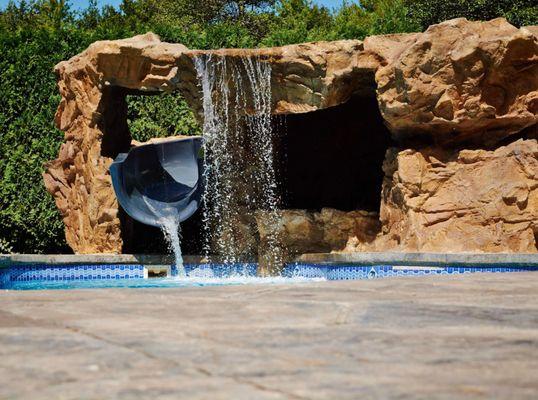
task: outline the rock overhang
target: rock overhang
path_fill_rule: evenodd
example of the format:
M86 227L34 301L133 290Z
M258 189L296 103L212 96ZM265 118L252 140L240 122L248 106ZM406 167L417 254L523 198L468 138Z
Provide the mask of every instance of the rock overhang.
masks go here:
M149 93L180 91L197 115L201 115L201 93L193 60L197 57L221 58L232 64L252 57L272 64L272 109L274 114L304 113L338 105L346 101L353 95L376 96L383 116L395 139L401 140L414 136L430 136L438 143L450 143L474 141L494 143L537 122L538 96L536 92L538 45L535 27L516 28L501 18L486 22L471 22L459 17L431 27L423 33L397 34L367 37L364 41L352 40L307 43L270 48L244 49L191 50L180 44L161 42L158 36L152 33L119 40L96 42L81 54L58 64L55 69L60 81L79 76L99 90L108 85Z
M262 49L191 50L182 45L161 42L157 35L150 33L127 39L96 42L80 54L58 64L55 69L62 98L56 117L56 125L66 133L58 159L48 164L44 177L47 188L53 195L64 218L68 242L76 252L120 252L122 244L118 207L111 187L108 167L115 153L129 147L131 142L125 118L125 94L140 93L158 94L164 92L179 91L200 119L202 115L201 94L194 61L197 57L215 57L232 64L255 58L271 64L272 113L277 115L307 113L345 103L353 96L375 97L382 117L399 147L421 148L431 146L441 149L476 148L493 148L517 133L536 129L538 106L538 27L515 28L503 19L482 22L471 22L464 19L455 19L431 27L423 33L385 35L368 37L364 41L354 40L309 43ZM388 197L382 200L381 209L390 210L391 225L398 226L394 219L407 220L406 224L416 230L422 225L412 223L401 202L390 202ZM388 178L384 183L385 193L395 196L399 191Z
M378 68L389 63L418 34L395 34L368 38L364 41L354 40L345 40L329 42L315 42L271 48L243 49L191 50L180 44L163 43L153 32L126 39L95 42L84 52L55 66L55 71L60 82L71 76L87 77L88 83L101 90L105 86L116 86L132 90L156 94L179 90L195 111L201 111L201 93L193 59L200 57L221 58L232 64L244 59L252 58L270 63L272 70L272 109L274 114L302 113L333 106L346 102L353 94L375 96L375 73Z

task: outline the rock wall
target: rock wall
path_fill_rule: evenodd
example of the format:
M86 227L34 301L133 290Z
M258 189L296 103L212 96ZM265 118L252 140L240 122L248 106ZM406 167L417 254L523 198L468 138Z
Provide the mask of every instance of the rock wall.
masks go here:
M129 148L130 140L127 127L125 97L118 88L109 88L102 91L92 84L88 75L81 82L69 72L62 71L64 78L59 83L60 91L63 97L56 115L56 125L65 132L65 141L62 145L57 159L47 163L44 178L46 188L54 196L56 204L63 218L67 242L76 253L121 253L122 243L120 223L118 216L118 205L114 193L108 169L115 155Z
M534 140L519 140L491 151L475 150L446 151L436 148L396 150L389 150L383 166L386 176L383 186L380 218L383 231L372 245L349 242L346 251L400 249L408 251L449 252L536 252L536 240L538 236L538 142Z
M398 148L387 152L380 210L381 232L375 241L356 239L345 228L349 251L366 246L379 250L450 251L536 251L536 140L531 139L536 129L538 106L538 44L536 27L515 28L502 19L479 23L456 19L432 26L424 33L376 36L360 41L317 42L267 49L231 49L212 51L189 50L184 45L164 43L151 33L124 40L95 42L86 51L54 67L62 99L56 115L56 124L66 135L57 159L47 164L44 176L46 187L53 196L65 222L67 243L78 253L121 252L123 243L120 218L108 171L112 159L120 152L128 150L131 142L125 115L127 93L180 91L201 119L201 96L193 61L198 56L225 57L230 64L250 56L272 64L272 109L274 114L306 113L344 103L354 96L376 96L381 113ZM527 140L509 143L525 130ZM329 250L343 250L344 244L340 241Z
M376 76L380 109L395 138L401 139L421 135L444 147L460 144L479 146L493 145L502 139L536 123L538 108L538 44L532 28L517 29L502 18L486 22L470 22L464 19L455 19L431 27L406 48L394 62L378 70Z
M260 238L258 251L261 267L267 267L271 263L264 263L265 252L269 249L270 232L275 232L281 245L284 259L292 259L296 256L304 253L329 252L343 249L348 243L373 244L380 230L381 225L379 220L379 216L376 212L356 211L345 212L335 209L325 208L318 212L302 210L283 210L278 214L276 230L273 224L274 219L265 212L257 212L256 219ZM275 271L263 271L269 273Z

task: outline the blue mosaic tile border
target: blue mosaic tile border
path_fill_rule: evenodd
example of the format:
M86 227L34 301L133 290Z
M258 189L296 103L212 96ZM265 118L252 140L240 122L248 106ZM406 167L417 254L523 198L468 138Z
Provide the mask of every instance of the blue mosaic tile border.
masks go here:
M367 279L400 276L441 275L455 274L478 273L496 273L511 272L538 271L537 267L455 267L451 266L441 267L402 267L386 265L367 266L361 265L335 265L305 264L297 263L287 265L283 273L284 276L291 277L322 278L329 280L344 280Z
M3 268L1 269L0 270L0 289L8 287L11 281L11 277L10 268Z
M329 280L345 280L368 279L399 276L439 275L485 272L494 273L532 271L538 272L538 267L505 266L501 267L455 267L451 266L441 267L401 267L386 265L367 266L363 265L331 265L292 263L285 266L282 275L286 277L321 278ZM5 268L0 268L0 288L9 288L11 283L20 282L43 281L47 282L60 281L122 279L144 279L144 266L137 264L112 264L74 265L16 265ZM255 276L257 272L257 263L238 263L234 264L186 264L184 268L189 277L213 277L218 278L234 276Z
M12 282L47 281L47 282L56 281L91 280L114 279L144 279L144 265L139 265L97 264L95 265L63 265L59 266L49 265L19 265L6 268L0 270L0 287L6 287Z
M0 288L8 288L11 283L18 282L45 281L43 282L86 280L123 279L144 279L144 265L128 264L123 265L115 264L106 264L84 265L72 264L74 265L19 265L6 268L0 269ZM188 276L199 277L212 277L219 278L233 276L256 276L257 270L257 263L238 263L236 264L185 264L184 267Z

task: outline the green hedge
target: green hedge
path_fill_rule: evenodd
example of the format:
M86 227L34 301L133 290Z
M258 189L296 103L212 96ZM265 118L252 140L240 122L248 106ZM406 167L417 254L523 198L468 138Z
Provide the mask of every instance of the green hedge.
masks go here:
M421 30L431 23L463 15L472 19L488 19L498 16L505 16L516 25L537 24L537 12L532 1L447 0L442 2L433 0L362 0L360 5L349 2L334 10L316 6L308 0L201 1L193 8L191 0L123 0L119 10L109 7L97 8L95 0L81 13L74 13L63 0L39 0L32 2L10 3L0 14L0 252L53 253L68 251L59 214L50 195L45 191L42 176L44 162L56 158L64 134L53 125L53 117L60 99L52 70L55 64L80 52L95 40L123 38L153 30L166 41L183 43L191 48L248 47L282 45L312 40L361 39L367 35ZM159 96L129 96L128 116L130 128L135 139L146 141L149 137L199 133L199 128L191 112L178 94Z
M84 46L84 40L75 30L58 33L43 29L36 30L24 29L13 33L0 35L0 47L2 51L0 58L0 156L0 252L57 252L66 250L62 224L51 196L46 193L41 175L44 161L56 158L63 134L53 126L53 118L60 99L52 69L54 64L75 54Z

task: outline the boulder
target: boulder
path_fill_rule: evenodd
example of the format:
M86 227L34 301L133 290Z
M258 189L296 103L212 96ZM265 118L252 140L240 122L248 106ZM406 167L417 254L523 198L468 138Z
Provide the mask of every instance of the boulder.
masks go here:
M293 260L294 256L304 253L342 251L350 240L358 244L372 244L380 230L379 214L360 210L346 212L329 208L324 208L319 212L304 210L280 210L276 216L272 213L259 211L256 215L257 228L260 236L259 241L258 254L262 261L268 252L272 250L272 241L275 237L280 245L281 257L285 260Z
M389 150L383 167L386 174L383 185L380 215L382 230L375 242L368 246L350 242L345 251L371 250L375 251L468 252L536 252L538 235L538 141L521 139L493 150L470 150L446 151L433 148L418 150Z
M517 29L501 18L485 22L472 22L459 18L431 26L389 64L377 70L376 76L378 100L381 112L395 138L399 141L410 138L421 140L425 136L431 141L446 146L462 143L482 146L496 144L502 139L537 123L538 103L538 42L535 29L531 27Z

